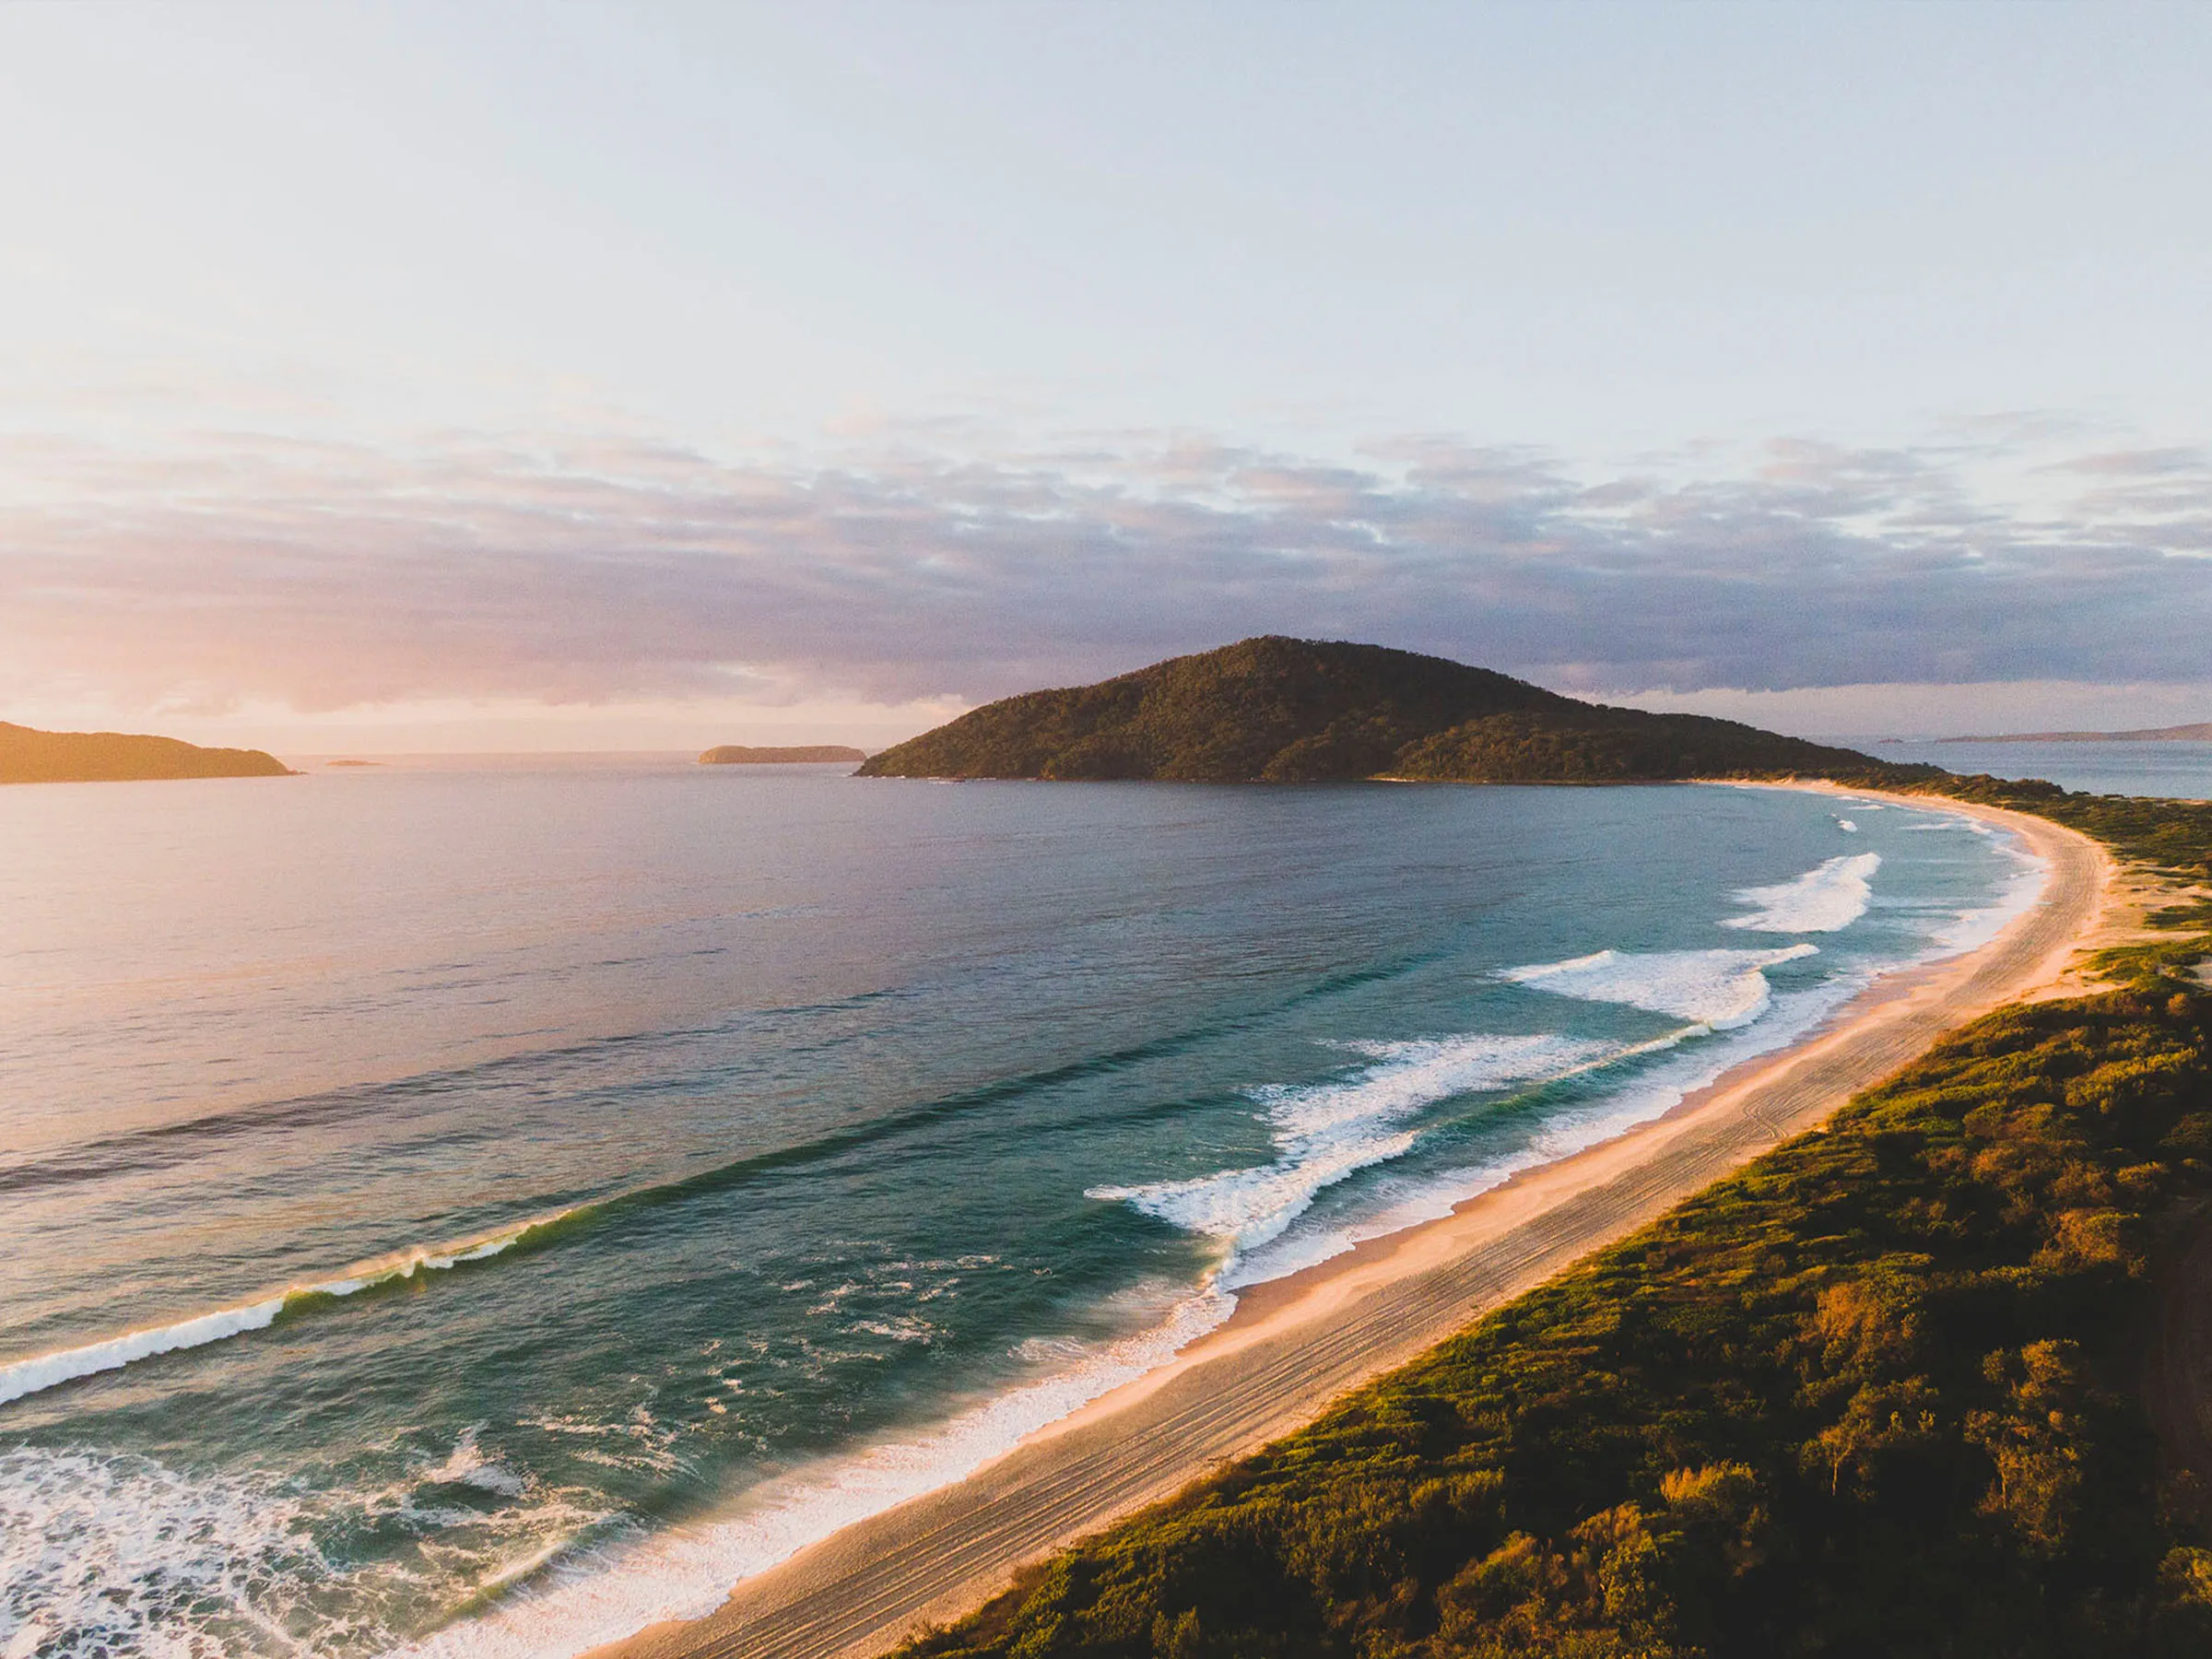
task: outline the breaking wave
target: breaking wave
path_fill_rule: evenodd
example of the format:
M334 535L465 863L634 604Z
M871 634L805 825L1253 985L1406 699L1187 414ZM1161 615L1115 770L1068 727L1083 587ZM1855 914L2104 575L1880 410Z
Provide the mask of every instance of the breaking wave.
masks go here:
M1625 1053L1622 1045L1558 1035L1468 1035L1450 1039L1353 1044L1372 1062L1346 1078L1255 1090L1279 1153L1274 1162L1184 1180L1089 1189L1090 1198L1121 1202L1188 1231L1224 1239L1236 1253L1248 1252L1277 1237L1308 1208L1321 1191L1362 1169L1402 1156L1416 1144L1411 1120L1425 1109L1455 1096L1561 1077Z
M70 1447L15 1446L0 1456L0 1655L134 1653L150 1659L203 1659L207 1653L379 1652L401 1639L407 1600L429 1586L462 1606L576 1539L619 1523L576 1492L544 1488L490 1459L468 1430L441 1463L432 1453L363 1484L344 1477L316 1490L262 1472L222 1474L182 1468L148 1456ZM385 1553L403 1542L429 1547L429 1563L405 1564Z
M145 1327L93 1342L0 1364L0 1405L159 1355L203 1347L271 1326L281 1317L330 1300L497 1256L535 1236L542 1236L580 1212L566 1210L447 1244L414 1248L355 1264L330 1278L292 1287L263 1298L159 1325Z
M1872 900L1871 878L1883 862L1877 852L1830 858L1811 871L1786 883L1740 889L1735 896L1739 901L1758 907L1749 914L1725 919L1720 925L1734 928L1787 934L1836 932L1851 925L1865 914Z
M1818 953L1817 946L1801 944L1767 951L1723 949L1637 953L1607 949L1577 959L1499 971L1499 978L1535 989L1587 1001L1615 1004L1688 1019L1711 1030L1733 1030L1754 1022L1771 1004L1771 990L1764 971L1779 964Z

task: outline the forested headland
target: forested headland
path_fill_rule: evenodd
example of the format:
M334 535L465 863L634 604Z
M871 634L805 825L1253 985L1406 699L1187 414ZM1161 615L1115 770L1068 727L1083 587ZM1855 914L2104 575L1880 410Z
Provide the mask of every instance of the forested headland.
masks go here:
M2199 1655L2212 1652L2212 1474L2170 1418L2154 1426L2151 1356L2181 1251L2212 1218L2212 1001L2197 973L2212 947L2212 806L2065 794L2051 785L1945 778L1944 793L2035 812L2086 831L2175 885L2156 941L2107 954L2108 993L2005 1009L1969 1027L1806 1134L1336 1406L1309 1428L1059 1556L974 1617L911 1644L913 1659L1253 1659L1270 1654L1386 1659L1766 1659L1800 1655L1959 1656Z
M858 775L977 779L1142 780L1229 782L1347 781L1378 777L1475 782L1612 782L1814 775L1904 782L1942 775L1935 767L1889 765L1866 755L1710 717L1656 713L1584 702L1492 671L1386 647L1265 636L1159 664L1088 687L1038 691L995 701L868 759Z
M176 739L154 735L109 733L55 733L0 722L0 783L163 780L290 775L290 768L262 750L200 747Z

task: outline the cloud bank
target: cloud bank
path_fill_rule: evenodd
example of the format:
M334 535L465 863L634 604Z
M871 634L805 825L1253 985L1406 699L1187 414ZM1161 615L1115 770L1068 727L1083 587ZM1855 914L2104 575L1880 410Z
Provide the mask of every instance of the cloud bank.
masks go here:
M533 441L454 433L405 446L212 435L149 450L53 437L0 439L0 699L24 700L65 687L122 704L212 713L253 700L312 712L434 698L592 704L689 698L984 699L1043 684L1070 683L1259 631L1371 640L1433 651L1582 691L1748 689L2035 679L2101 683L2205 681L2212 618L2212 459L2199 450L2064 447L2017 427L1883 451L1780 442L1746 454L1677 454L1598 477L1547 454L1403 439L1329 460L1161 437L950 453L910 432L827 456L719 456L638 439Z

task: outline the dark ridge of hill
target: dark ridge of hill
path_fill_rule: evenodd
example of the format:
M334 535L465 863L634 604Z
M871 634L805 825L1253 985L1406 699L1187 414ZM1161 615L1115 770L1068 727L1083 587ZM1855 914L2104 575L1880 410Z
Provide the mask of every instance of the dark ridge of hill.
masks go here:
M1487 782L1611 782L1815 773L1900 782L1942 775L1938 768L1893 766L1866 756L1709 717L1654 713L1582 702L1492 671L1387 647L1262 636L1206 653L1171 659L1092 686L1033 692L994 702L868 759L857 775L975 779L1305 782L1388 778Z
M861 761L866 758L865 750L843 746L823 745L775 747L724 745L710 748L700 755L698 763L707 765L749 765Z
M1965 744L2056 742L2144 742L2172 741L2212 742L2212 721L2164 727L2115 731L2059 731L1959 736L1935 740L1940 743Z
M1936 769L1908 767L1723 719L1579 703L1566 715L1512 713L1478 717L1407 747L1389 775L1428 781L1620 782L1687 778L1748 778L1811 774L1904 782L1934 775Z
M291 770L263 750L204 747L164 736L110 733L53 733L0 722L0 783L156 780L293 775Z

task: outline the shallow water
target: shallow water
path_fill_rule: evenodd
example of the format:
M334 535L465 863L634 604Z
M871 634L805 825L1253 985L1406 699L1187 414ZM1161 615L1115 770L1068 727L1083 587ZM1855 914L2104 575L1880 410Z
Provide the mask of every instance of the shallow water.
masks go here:
M559 1653L718 1601L728 1583L843 1521L942 1480L1166 1354L1224 1315L1236 1287L1277 1275L1660 1111L1735 1061L1802 1034L1880 970L1984 937L2021 890L2023 863L2000 839L1949 815L1757 790L960 785L850 780L836 770L638 766L388 769L270 781L18 788L0 793L0 1652L133 1653Z

